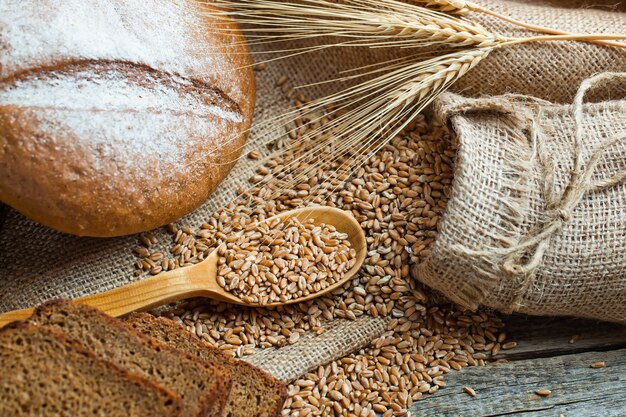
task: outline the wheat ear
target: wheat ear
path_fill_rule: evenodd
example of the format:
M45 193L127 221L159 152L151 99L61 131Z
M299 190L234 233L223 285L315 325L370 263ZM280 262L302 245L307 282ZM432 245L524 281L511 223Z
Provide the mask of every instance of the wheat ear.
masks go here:
M466 51L450 60L445 61L431 67L426 71L420 74L414 79L399 88L396 93L396 100L392 105L400 105L415 100L420 101L425 100L428 105L440 92L444 91L457 80L463 76L489 54L492 49L478 49L474 50Z
M384 46L421 47L435 45L489 47L507 39L491 33L478 24L425 8L407 4L393 0L379 0L375 2L360 0L350 0L340 3L331 2L323 0L304 0L297 4L288 3L277 0L215 0L210 4L222 7L222 11L210 13L214 15L229 15L235 17L242 24L261 25L266 35L257 35L254 28L243 28L245 32L251 33L250 43L274 42L284 39L293 40L332 36L347 39L340 45L359 46Z
M466 15L471 11L486 14L520 27L536 32L554 35L574 35L573 33L565 31L528 23L502 14L472 2L461 0L411 0L411 1L439 11L445 13L461 15ZM618 42L603 40L590 40L590 42L602 45L622 48L626 48L626 44Z
M252 44L324 37L330 36L344 40L335 42L334 46L354 46L420 48L429 46L464 47L471 46L479 48L549 40L574 40L593 41L626 39L626 34L573 34L520 38L506 37L491 33L477 23L415 5L393 0L345 0L341 3L324 0L301 0L298 4L274 0L214 0L211 4L220 8L208 12L215 16L233 15L240 23L253 25L257 28L243 28L249 35ZM431 0L440 5L448 4L461 9L479 7L470 2L450 0ZM214 31L229 31L235 29L217 26ZM301 48L303 52L321 48L316 46ZM254 33L259 27L267 34L261 35Z
M348 155L353 166L360 166L378 149L402 131L423 109L461 77L488 55L493 48L483 48L472 50L461 50L399 68L327 97L309 103L300 109L300 117L311 120L304 125L313 125L319 119L311 116L331 103L337 107L330 111L326 114L333 119L320 128L311 128L308 135L312 137L323 137L331 128L333 132L332 139L336 141L334 152L335 158L341 158ZM298 176L285 182L285 191L292 189L320 169L327 169L333 164L334 160L319 160L317 152L327 145L328 141L322 141L302 157L285 165L284 170L305 161L309 162L309 167Z

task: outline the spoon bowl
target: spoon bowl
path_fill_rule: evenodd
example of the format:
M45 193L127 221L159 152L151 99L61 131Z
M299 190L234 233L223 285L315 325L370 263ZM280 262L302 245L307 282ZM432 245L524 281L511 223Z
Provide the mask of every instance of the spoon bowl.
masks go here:
M347 239L352 247L356 252L355 263L344 275L341 279L320 291L302 297L291 299L285 302L277 302L260 305L254 304L245 304L254 306L275 306L292 304L310 300L333 291L341 286L354 277L361 267L364 261L367 251L366 239L363 230L358 222L349 212L336 208L324 206L316 206L314 207L304 208L287 211L266 220L269 221L278 217L283 223L290 218L296 218L302 222L312 220L316 224L324 223L335 227L338 232L347 234ZM244 304L240 300L237 304Z
M303 297L291 299L285 302L278 302L267 304L246 304L238 297L221 287L217 281L217 273L219 257L219 250L224 244L214 250L200 263L170 271L101 293L77 299L76 301L93 306L112 316L121 316L133 311L149 309L157 306L192 297L204 297L226 302L254 307L272 307L308 301L333 291L354 277L362 265L367 251L365 235L357 220L347 211L325 206L315 206L283 212L264 221L268 221L278 218L283 222L291 218L296 218L302 222L312 220L316 224L323 223L334 226L338 232L347 234L349 243L356 253L355 265L345 273L342 279L318 292ZM28 318L32 313L32 309L24 309L0 314L0 328L12 321Z

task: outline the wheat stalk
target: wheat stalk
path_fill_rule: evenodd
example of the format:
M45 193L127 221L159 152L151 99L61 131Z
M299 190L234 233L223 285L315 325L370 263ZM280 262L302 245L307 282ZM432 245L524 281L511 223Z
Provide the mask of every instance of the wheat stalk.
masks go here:
M378 149L398 134L430 103L495 49L521 43L555 40L588 40L625 39L626 35L579 35L539 36L522 38L506 37L491 33L475 22L441 12L463 14L478 7L473 3L457 0L423 0L436 10L392 0L345 0L340 3L324 0L302 0L297 4L273 0L213 0L206 12L216 17L234 16L242 23L255 26L243 28L252 43L271 43L328 37L329 43L310 47L292 47L281 50L292 55L330 47L364 46L371 47L430 48L435 46L435 57L413 61L414 57L406 57L376 66L371 71L340 78L341 81L368 74L371 78L345 90L303 105L301 109L267 121L273 128L282 128L295 117L304 117L306 125L314 125L324 116L315 116L319 111L331 104L335 107L325 114L333 120L318 129L311 128L307 137L299 139L320 138L309 152L284 166L285 173L292 166L304 163L308 167L297 176L284 181L283 190L287 193L320 169L327 169L334 161L319 160L317 151L325 147L332 141L336 158L344 158L355 166L360 166ZM218 25L208 30L231 31L228 25ZM266 34L256 33L258 27Z
M321 138L311 150L301 157L286 164L274 173L274 176L290 171L292 167L303 165L307 167L297 176L282 182L280 192L287 193L296 188L300 183L305 182L320 169L327 169L334 161L318 159L319 152L328 145L330 141L336 142L334 152L335 160L344 159L354 167L360 167L390 139L398 135L429 104L452 84L488 55L492 48L482 48L469 51L461 50L399 68L327 97L309 103L299 110L299 116L310 116L318 109L333 103L337 107L325 114L335 117L331 122L325 124L323 128L311 129L305 140L315 137ZM255 185L260 186L272 178L265 178ZM319 118L312 117L309 124L314 124Z

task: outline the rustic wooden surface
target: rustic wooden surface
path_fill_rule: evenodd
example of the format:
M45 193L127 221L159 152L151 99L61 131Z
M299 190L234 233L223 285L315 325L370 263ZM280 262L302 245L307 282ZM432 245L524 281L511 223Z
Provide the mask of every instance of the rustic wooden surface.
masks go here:
M626 416L626 326L614 324L572 319L550 319L521 316L511 316L507 321L507 329L510 339L518 342L518 346L510 351L503 351L496 357L509 361L503 364L464 369L460 372L450 372L445 379L447 386L434 395L425 397L411 407L411 416L461 416L465 417L484 416L522 416L526 417L545 416L585 417L604 416L611 417ZM534 391L547 388L553 392L549 397L539 397ZM463 391L464 385L476 390L477 396L473 398ZM604 368L592 369L591 364L600 361L607 363ZM569 343L573 335L580 336L575 343Z

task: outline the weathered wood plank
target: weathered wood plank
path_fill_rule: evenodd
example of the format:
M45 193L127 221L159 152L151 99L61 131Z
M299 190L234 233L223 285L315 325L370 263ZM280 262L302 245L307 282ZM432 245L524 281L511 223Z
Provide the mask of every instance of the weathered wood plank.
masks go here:
M600 351L626 348L626 326L618 324L579 319L535 317L519 315L513 315L505 319L508 339L518 341L518 347L509 351L503 351L495 358L505 358L511 360L516 360L530 358L555 356L565 354L577 353L591 350ZM573 335L581 336L575 343L568 343Z
M413 416L462 416L466 417L518 415L527 416L547 416L556 417L562 414L567 417L581 417L606 416L611 417L626 416L626 349L605 352L590 352L546 358L538 358L482 367L467 368L460 372L451 372L446 377L447 386L440 390L436 395L428 396L413 404L411 411ZM534 393L539 389L550 389L553 393L548 397L540 397ZM469 386L476 391L477 395L474 399L463 391L463 386ZM603 368L593 369L589 366L596 361L604 361L607 365Z

